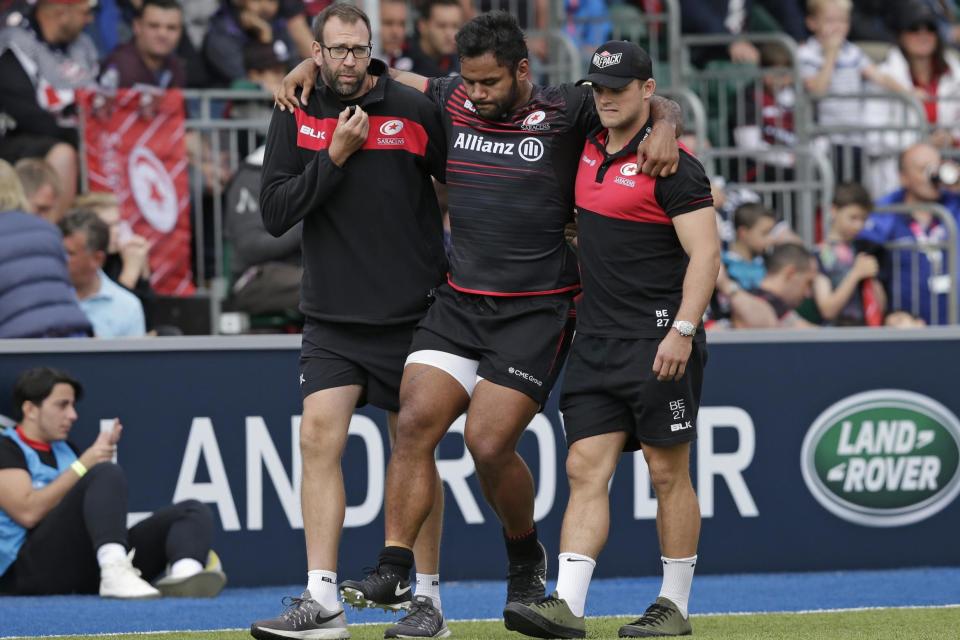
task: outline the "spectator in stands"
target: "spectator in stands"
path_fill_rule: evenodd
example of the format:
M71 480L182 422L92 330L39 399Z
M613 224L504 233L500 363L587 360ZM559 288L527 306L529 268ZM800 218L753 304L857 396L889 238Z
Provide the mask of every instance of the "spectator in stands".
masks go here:
M410 71L413 67L413 61L407 54L405 47L407 36L408 4L406 0L380 0L380 44L379 53L390 68L402 71Z
M747 25L752 4L752 0L679 0L683 32L693 34L726 34L737 36L747 31ZM802 11L796 0L765 0L759 3L766 8L788 34L796 40L801 40L807 35L804 28ZM756 64L760 61L760 53L756 46L742 38L733 42L727 49L732 62Z
M279 0L227 0L211 21L204 43L204 55L219 84L226 85L244 77L243 51L246 44L255 41L273 46L278 58L286 63L291 59L292 47L283 18L279 14Z
M405 51L406 56L412 60L411 72L429 77L440 77L459 73L460 64L455 41L455 35L466 20L464 11L459 0L428 0L421 5L419 18L417 22L417 35L409 39Z
M0 93L0 113L4 126L0 127L0 158L13 162L24 157L45 157L60 177L62 187L61 210L65 212L77 191L78 171L75 90L93 86L98 75L98 55L94 42L82 31L91 19L90 2L71 0L38 0L32 14L15 26L8 26L0 30L0 76L3 80L3 89Z
M93 211L109 228L109 240L106 259L102 268L105 274L111 279L136 295L144 309L149 323L149 310L153 303L154 295L149 279L149 242L143 237L134 233L127 222L122 220L119 203L115 194L108 192L90 192L78 196L75 203L77 209Z
M0 160L0 339L21 338L87 336L92 334L91 325L78 304L77 297L69 278L60 233L54 225L28 212L28 204L16 173L6 161Z
M300 56L307 57L312 54L313 35L308 18L312 18L324 7L330 4L330 0L280 0L278 14L285 22L285 27L290 39Z
M57 224L64 214L62 195L63 190L60 177L50 164L41 158L23 158L16 163L15 169L26 195L30 211L53 224Z
M231 268L233 284L231 290L231 308L253 314L280 313L299 314L300 286L303 274L301 259L302 222L298 223L279 238L275 237L265 229L259 208L260 186L260 173L263 162L264 147L247 158L234 177L226 192L226 230L232 252Z
M794 124L794 110L797 98L794 83L792 53L781 43L771 42L760 46L760 59L763 70L761 87L749 86L745 92L745 110L742 123L735 123L734 138L737 147L741 149L761 151L773 146L780 147L795 147L797 142ZM794 167L794 154L786 151L779 154L762 154L762 164L788 168Z
M20 373L13 390L14 410L20 414L20 424L0 434L0 593L27 595L98 593L105 598L138 599L166 596L209 597L218 594L227 580L212 549L213 521L209 506L191 499L156 511L150 517L127 530L127 482L124 472L113 460L123 428L118 418L114 420L112 430L100 432L93 444L82 453L67 439L78 417L75 405L83 396L81 383L65 372L40 366ZM157 579L154 587L147 581Z
M927 245L946 242L949 238L947 228L930 212L919 208L908 215L892 213L875 213L870 216L860 237L869 242L884 244L896 241L916 244L917 250L896 250L883 254L881 276L892 310L905 310L920 317L928 324L945 324L947 317L947 294L951 286L956 287L955 274L948 273L944 251ZM930 144L920 143L907 148L900 156L899 165L901 188L876 201L879 206L899 204L918 205L934 203L942 205L960 222L960 193L942 188L934 180L943 161L940 152ZM916 295L918 306L913 303Z
M85 210L73 210L60 223L60 229L63 235L63 244L67 252L70 278L77 292L81 307L93 326L95 336L103 338L144 336L146 332L143 307L135 295L111 280L103 271L109 244L109 228L94 212Z
M807 24L813 35L798 48L797 54L800 71L808 91L815 96L862 94L865 89L864 80L870 81L889 91L908 94L909 88L877 69L860 48L847 40L850 26L851 0L808 0L808 12ZM818 122L824 126L856 125L862 122L862 107L859 100L850 99L836 100L821 100L818 105ZM836 141L851 140L841 135L830 136Z
M776 224L776 215L759 202L748 202L739 206L734 213L734 226L735 238L723 256L723 264L729 276L742 287L749 290L758 287L766 273L763 257L771 243L770 235Z
M909 329L926 327L927 323L921 318L916 317L905 311L892 311L885 316L884 326L892 328Z
M922 0L908 0L898 4L896 28L898 46L891 48L885 60L878 66L880 70L904 85L913 88L915 94L923 101L927 120L935 129L931 142L939 147L952 147L958 139L958 132L956 128L960 120L960 58L955 51L948 49L938 29L938 17L928 4ZM892 101L881 103L896 113L889 113L884 121L903 125L902 104Z
M870 197L865 188L858 183L842 183L835 188L831 212L831 227L824 242L817 247L817 255L820 271L813 285L814 298L819 315L827 323L840 326L857 326L866 324L878 324L882 320L885 303L885 296L881 283L875 279L879 272L879 263L876 256L860 251L855 241L862 230L873 205ZM870 287L869 295L864 295L864 286ZM868 314L876 316L876 322L871 318L868 323Z
M566 20L566 33L588 60L598 45L610 40L612 29L608 5L605 0L565 0L564 5Z
M767 257L766 266L767 274L757 288L747 291L727 283L723 292L730 299L732 314L732 327L737 328L808 328L817 327L797 315L796 308L810 295L812 283L818 272L816 262L812 254L798 243L777 245Z
M178 0L144 0L133 22L133 37L131 41L116 48L104 62L101 81L105 86L122 88L143 85L161 88L182 88L186 86L186 72L176 53L183 31L183 14Z
M271 45L251 41L245 45L243 56L245 72L245 77L232 83L231 88L249 90L262 90L272 94L281 86L282 80L287 70L287 64L277 56L275 49ZM250 114L243 114L244 118L256 117ZM265 115L269 119L271 111L267 111ZM231 117L238 117L235 113L231 112ZM272 99L270 104L272 112Z

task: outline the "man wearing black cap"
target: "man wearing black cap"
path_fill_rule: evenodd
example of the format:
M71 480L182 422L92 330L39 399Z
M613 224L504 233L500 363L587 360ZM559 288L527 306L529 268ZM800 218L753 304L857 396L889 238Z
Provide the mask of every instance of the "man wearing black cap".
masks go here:
M533 604L510 603L505 613L509 626L532 637L585 638L584 605L596 558L605 543L609 527L608 485L622 451L643 450L658 501L657 523L664 573L660 595L641 618L619 629L620 637L689 635L687 604L694 569L700 522L698 503L689 476L690 443L696 436L696 421L706 350L700 321L714 287L720 265L720 248L709 184L702 165L681 145L679 171L665 178L647 176L638 171L638 147L651 131L649 102L656 88L649 56L637 44L608 41L593 54L589 75L581 82L590 83L602 126L588 137L580 159L576 185L583 297L578 306L577 334L571 349L561 403L569 449L567 464L570 494L561 533L557 592Z

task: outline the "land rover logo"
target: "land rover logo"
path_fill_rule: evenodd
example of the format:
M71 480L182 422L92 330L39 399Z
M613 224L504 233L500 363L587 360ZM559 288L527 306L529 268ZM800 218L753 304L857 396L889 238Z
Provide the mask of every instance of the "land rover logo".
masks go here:
M822 506L838 517L864 526L881 527L900 526L922 521L948 506L960 491L960 422L952 412L937 401L917 393L899 390L874 390L849 397L829 407L816 419L806 434L801 451L801 469L807 487Z

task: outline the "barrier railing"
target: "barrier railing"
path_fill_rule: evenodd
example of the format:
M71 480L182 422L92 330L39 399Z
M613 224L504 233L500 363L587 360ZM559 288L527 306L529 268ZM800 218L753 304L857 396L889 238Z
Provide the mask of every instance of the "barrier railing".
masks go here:
M916 211L925 211L932 215L947 232L938 239L928 237L894 240L883 245L888 253L891 272L889 281L890 309L907 311L916 316L929 315L930 324L940 324L939 319L944 316L947 324L956 324L958 320L957 253L957 224L953 214L941 205L933 203L892 205L879 208L875 212L909 216ZM908 284L909 300L904 300L904 284ZM904 268L906 262L909 282L904 282ZM924 271L928 271L925 286L922 281ZM926 306L923 297L924 288L927 295ZM929 314L922 314L925 306L929 309ZM942 314L941 307L946 304L946 313Z
M711 177L721 175L725 177L734 174L729 169L733 162L745 166L750 163L758 175L763 175L768 167L774 172L763 180L734 180L727 183L729 187L738 187L754 191L759 194L764 205L771 209L792 227L810 247L816 242L816 219L818 213L829 212L834 190L834 176L831 164L823 154L813 149L799 147L795 148L774 147L764 150L753 150L706 148L699 153ZM788 152L796 157L798 167L809 167L811 171L805 178L795 171L788 179L784 174L785 170L778 162ZM774 164L765 164L765 158L774 159ZM777 180L777 175L784 175L783 179Z

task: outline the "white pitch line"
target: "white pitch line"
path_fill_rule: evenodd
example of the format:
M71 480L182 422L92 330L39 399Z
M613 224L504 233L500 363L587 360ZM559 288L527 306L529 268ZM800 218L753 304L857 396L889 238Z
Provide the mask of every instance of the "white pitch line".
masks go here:
M886 606L820 609L789 611L766 611L720 612L696 614L690 614L694 618L729 616L769 615L787 615L794 614L801 615L831 613L845 613L893 609L902 610L951 609L960 608L960 604L948 604L944 605L920 605ZM79 635L92 637L160 635L184 633L207 633L238 632L247 631L248 627L242 628L206 629L191 630L187 629L147 631L97 633L93 634L83 633L75 633L59 635L24 636L0 636L0 640L21 640L31 638L63 638L74 637ZM467 619L454 619L446 621L452 623L477 622L500 622L503 618L469 618ZM643 614L623 614L614 616L587 616L588 620L628 617L636 617ZM347 625L352 627L361 626L371 626L389 624L389 622L376 622L354 623Z

